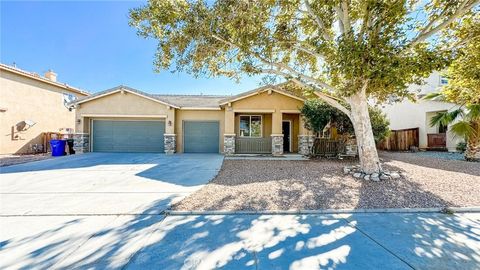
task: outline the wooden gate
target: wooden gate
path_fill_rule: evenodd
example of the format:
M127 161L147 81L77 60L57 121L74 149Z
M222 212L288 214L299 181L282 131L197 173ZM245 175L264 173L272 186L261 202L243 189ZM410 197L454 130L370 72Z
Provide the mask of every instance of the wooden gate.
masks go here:
M412 129L392 130L390 136L385 139L376 146L381 150L398 151L409 151L411 146L419 147L419 128L410 128Z

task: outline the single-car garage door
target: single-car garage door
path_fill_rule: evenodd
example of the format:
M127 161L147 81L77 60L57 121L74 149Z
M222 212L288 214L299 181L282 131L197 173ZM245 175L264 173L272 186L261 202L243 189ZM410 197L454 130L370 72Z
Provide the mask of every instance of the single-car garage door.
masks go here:
M95 152L164 152L164 145L165 121L127 121L93 120L92 140L93 150Z
M184 143L184 153L219 153L219 122L215 121L183 121Z

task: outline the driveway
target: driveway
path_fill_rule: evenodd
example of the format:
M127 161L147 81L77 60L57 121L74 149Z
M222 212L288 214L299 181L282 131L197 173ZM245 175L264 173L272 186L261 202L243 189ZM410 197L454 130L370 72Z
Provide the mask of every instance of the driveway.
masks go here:
M173 203L180 200L201 187L215 177L221 167L224 156L212 154L183 154L175 155L153 154L123 153L88 153L88 154L68 156L52 159L1 168L0 182L1 194L0 215L52 215L131 214L160 213Z

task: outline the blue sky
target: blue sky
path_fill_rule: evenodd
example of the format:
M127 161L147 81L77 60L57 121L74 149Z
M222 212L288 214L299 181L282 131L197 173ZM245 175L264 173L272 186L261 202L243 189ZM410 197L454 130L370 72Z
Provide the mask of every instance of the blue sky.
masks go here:
M234 94L255 88L260 85L260 78L245 78L238 84L226 78L208 78L196 79L187 74L172 73L166 70L159 73L153 72L153 59L156 47L156 40L148 40L138 37L135 30L128 26L128 9L142 5L143 1L81 1L77 2L61 1L0 1L0 62L11 65L14 61L18 68L42 74L50 68L57 73L59 81L93 92L104 90L122 84L151 93L212 94Z

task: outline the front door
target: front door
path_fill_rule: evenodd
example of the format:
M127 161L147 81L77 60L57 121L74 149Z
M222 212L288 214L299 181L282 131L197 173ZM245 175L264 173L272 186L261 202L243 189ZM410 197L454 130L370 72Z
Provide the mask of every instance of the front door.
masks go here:
M286 152L291 152L290 144L291 138L291 122L289 121L283 121L282 124L283 143L283 151Z

